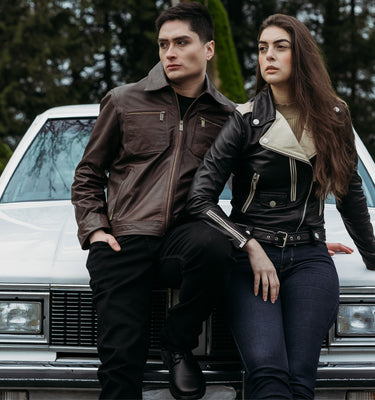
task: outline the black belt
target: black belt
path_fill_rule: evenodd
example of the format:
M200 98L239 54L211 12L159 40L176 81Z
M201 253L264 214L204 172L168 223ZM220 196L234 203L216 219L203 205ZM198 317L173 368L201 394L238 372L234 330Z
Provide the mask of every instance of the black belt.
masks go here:
M273 231L261 228L255 227L251 231L252 236L256 239L262 242L271 243L279 247L284 247L288 245L308 244L321 242L325 242L325 229L318 229L309 231L295 232L291 233L282 231Z

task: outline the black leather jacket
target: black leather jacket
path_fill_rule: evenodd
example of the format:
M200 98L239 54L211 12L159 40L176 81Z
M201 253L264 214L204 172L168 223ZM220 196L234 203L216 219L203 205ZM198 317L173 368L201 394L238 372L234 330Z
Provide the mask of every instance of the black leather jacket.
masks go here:
M313 173L316 151L312 138L305 130L299 143L284 117L275 110L270 90L266 89L257 95L254 100L238 107L224 126L215 142L207 153L201 166L197 172L188 197L187 209L189 213L204 219L210 224L218 228L231 239L236 247L240 248L251 238L254 227L273 231L294 232L309 232L319 241L325 241L324 233L318 236L317 232L324 232L324 200L316 197ZM375 241L360 176L354 171L348 194L337 205L347 229L359 250L368 268L375 269ZM232 211L229 219L218 205L218 197L232 173ZM335 112L343 114L343 119L347 114L342 104L335 106Z

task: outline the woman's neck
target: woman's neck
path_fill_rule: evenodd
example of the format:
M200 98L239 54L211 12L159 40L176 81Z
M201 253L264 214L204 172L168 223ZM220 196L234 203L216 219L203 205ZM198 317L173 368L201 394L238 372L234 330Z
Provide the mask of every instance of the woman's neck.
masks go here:
M289 87L281 87L273 85L271 85L272 92L275 104L276 104L286 105L294 103L295 99L291 96L290 92Z

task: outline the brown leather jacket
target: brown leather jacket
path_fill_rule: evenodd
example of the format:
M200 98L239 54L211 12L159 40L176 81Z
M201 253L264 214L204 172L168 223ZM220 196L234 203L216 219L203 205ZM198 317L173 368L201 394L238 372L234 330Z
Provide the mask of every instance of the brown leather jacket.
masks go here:
M211 82L206 77L205 90L189 108L181 121L177 96L165 77L161 62L150 71L148 76L138 82L118 87L109 92L101 102L101 111L81 161L77 167L72 188L72 201L75 207L76 217L79 229L78 235L82 248L89 248L88 238L91 233L101 228L115 236L139 234L145 235L162 236L178 217L184 206L189 188L195 172L207 150L232 111L236 106L214 88Z

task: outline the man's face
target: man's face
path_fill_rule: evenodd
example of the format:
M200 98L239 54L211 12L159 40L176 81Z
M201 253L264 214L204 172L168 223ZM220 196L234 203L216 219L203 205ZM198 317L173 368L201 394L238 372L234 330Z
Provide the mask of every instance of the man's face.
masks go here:
M159 48L159 55L166 74L171 83L181 87L188 87L189 85L202 84L205 76L207 61L213 57L214 53L214 42L212 41L203 44L200 39L197 33L191 30L188 22L177 20L173 20L165 22L161 27L158 38Z

